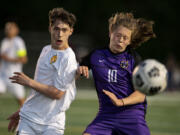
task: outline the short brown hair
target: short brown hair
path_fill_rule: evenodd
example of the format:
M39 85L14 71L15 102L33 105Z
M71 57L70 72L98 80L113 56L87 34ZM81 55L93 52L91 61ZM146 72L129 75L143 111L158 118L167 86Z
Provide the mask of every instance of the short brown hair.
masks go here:
M49 11L49 23L51 27L55 22L55 21L59 19L60 20L64 22L65 23L66 23L72 28L74 27L76 20L76 18L74 14L70 13L64 9L62 8L53 8L53 9Z
M131 13L126 13L120 12L122 13L116 13L114 16L110 17L109 22L109 31L112 32L120 26L123 26L127 28L132 31L131 40L131 45L129 45L133 48L135 48L139 46L143 43L150 39L151 38L155 37L155 35L153 31L153 26L154 22L152 21L148 21L142 18L134 18L133 14Z

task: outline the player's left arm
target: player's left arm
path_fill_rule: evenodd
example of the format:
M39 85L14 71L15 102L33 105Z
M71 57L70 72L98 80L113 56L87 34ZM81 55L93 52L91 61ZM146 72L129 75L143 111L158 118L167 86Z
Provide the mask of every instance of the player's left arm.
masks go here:
M125 98L119 99L117 98L115 94L106 90L103 90L103 91L112 101L116 106L124 106L136 104L141 103L145 101L145 95L142 93L138 91L137 90L132 93L132 94Z
M14 76L13 76L8 79L11 79L12 83L17 83L31 88L41 93L50 98L55 99L59 99L64 95L65 91L62 91L53 86L46 85L38 82L30 78L26 75L24 73L16 72L15 71Z

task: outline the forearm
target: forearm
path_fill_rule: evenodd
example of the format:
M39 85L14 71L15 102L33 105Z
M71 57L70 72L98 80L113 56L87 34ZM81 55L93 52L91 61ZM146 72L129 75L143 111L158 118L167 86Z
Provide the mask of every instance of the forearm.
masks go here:
M14 83L15 83L29 87L41 93L50 98L55 99L59 99L63 96L65 92L62 91L52 86L46 85L38 82L30 78L26 75L24 73L18 72L14 72L14 76L13 76L8 79L11 79L11 82Z
M134 91L132 94L127 97L122 99L124 103L125 107L127 105L131 105L140 103L144 102L145 99L145 95L142 93L138 91ZM120 102L122 102L121 100Z
M56 88L55 87L43 84L40 83L36 81L31 79L28 86L37 91L41 93L50 98L55 99L59 99L63 96L65 92L61 91Z

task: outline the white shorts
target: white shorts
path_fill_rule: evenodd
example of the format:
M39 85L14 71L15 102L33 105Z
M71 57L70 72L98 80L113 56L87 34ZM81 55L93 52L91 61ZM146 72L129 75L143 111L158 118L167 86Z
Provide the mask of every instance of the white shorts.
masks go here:
M7 78L2 78L0 75L0 93L5 93L7 89L10 93L11 93L18 99L23 99L25 97L25 93L24 86L18 84L12 83L10 82L12 81L5 79Z
M64 135L64 129L60 130L62 129L59 129L56 127L49 125L43 125L32 122L26 119L21 119L19 123L19 125L17 131L17 135Z

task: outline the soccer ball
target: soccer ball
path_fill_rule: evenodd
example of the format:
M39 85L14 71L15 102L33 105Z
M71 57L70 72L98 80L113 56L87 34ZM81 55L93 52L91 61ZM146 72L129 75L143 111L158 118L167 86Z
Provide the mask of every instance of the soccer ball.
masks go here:
M136 66L133 72L133 78L132 76L133 83L133 87L134 85L135 90L138 90L143 93L147 95L154 95L160 92L164 91L167 85L167 70L165 66L161 63L156 60L152 59L148 59L143 61L138 65Z

